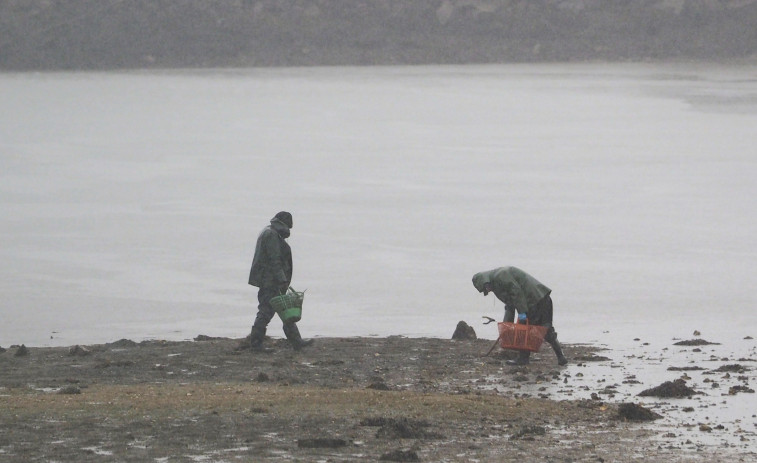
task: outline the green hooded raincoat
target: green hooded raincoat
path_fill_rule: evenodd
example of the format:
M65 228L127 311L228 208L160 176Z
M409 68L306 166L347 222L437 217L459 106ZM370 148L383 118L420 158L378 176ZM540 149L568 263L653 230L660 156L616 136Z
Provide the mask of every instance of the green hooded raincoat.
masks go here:
M535 307L539 301L550 294L551 290L533 277L519 268L508 266L478 273L473 276L472 281L474 286L478 291L483 293L485 283L490 282L492 287L492 291L498 299L505 303L507 309L515 309L519 313L528 314L529 309Z

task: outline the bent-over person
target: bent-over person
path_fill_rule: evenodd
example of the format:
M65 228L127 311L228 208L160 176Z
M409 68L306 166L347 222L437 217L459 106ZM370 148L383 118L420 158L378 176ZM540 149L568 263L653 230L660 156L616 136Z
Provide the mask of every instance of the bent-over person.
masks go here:
M553 303L551 297L551 289L546 286L524 271L516 267L508 266L477 273L473 276L472 281L475 288L486 296L489 292L493 292L497 298L505 304L504 322L514 322L517 311L519 323L528 323L548 328L545 339L552 347L557 357L558 365L564 365L568 362L557 339L557 333L553 326ZM524 365L529 363L530 351L521 350L517 359L506 363L514 365Z

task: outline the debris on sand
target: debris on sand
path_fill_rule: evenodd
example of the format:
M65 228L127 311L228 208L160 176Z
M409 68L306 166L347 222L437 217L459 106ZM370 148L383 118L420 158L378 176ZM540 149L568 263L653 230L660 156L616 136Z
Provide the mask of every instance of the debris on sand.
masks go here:
M14 355L17 357L20 357L28 355L28 350L24 344L23 344L19 346Z
M247 336L247 337L240 340L235 347L233 351L237 353L251 348L250 339L250 335Z
M662 418L662 416L640 405L632 403L621 403L618 408L618 418L627 421L651 421Z
M378 390L385 391L389 391L392 389L382 381L375 381L377 382L373 382L367 386L365 387L368 389Z
M464 321L459 321L452 336L452 340L474 340L478 338L474 329Z
M716 343L707 341L703 339L695 339L691 340L681 341L674 343L674 345L681 346L693 346L714 345L720 345L720 343Z
M395 439L403 438L408 439L425 437L426 433L422 425L415 421L405 419L401 419L388 422L377 430L376 437L378 438Z
M359 424L360 426L373 427L378 427L383 426L387 423L394 419L390 418L378 416L379 417L368 417L361 420ZM424 422L426 426L429 424Z
M610 361L611 359L607 357L593 354L591 354L587 355L577 356L573 357L576 362L591 362Z
M379 427L376 434L376 438L393 439L403 438L408 439L433 438L440 438L440 435L424 430L431 425L427 421L404 418L373 417L364 419L360 422L360 426L366 426Z
M337 359L329 359L325 360L318 360L313 362L312 365L315 366L331 366L342 365L345 363L343 360Z
M343 439L335 438L309 438L307 439L301 439L297 441L298 447L301 448L336 448L343 447L347 445L347 441Z
M68 395L72 395L81 394L81 391L79 387L72 385L68 385L58 390L57 394Z
M689 397L699 393L686 385L685 381L681 379L678 379L674 381L667 381L656 387L645 390L638 394L638 396L648 396L668 398L676 398Z
M201 334L194 338L194 341L198 342L209 341L223 340L227 338L219 337L213 337Z
M747 393L755 393L755 391L747 386L740 385L736 385L729 388L729 390L728 394L730 395L734 395L740 392Z
M417 453L413 450L406 450L398 449L383 454L379 459L381 461L406 462L419 462L420 459Z
M534 436L542 436L546 434L546 429L541 426L531 425L533 426L523 426L510 436L511 440L519 439L524 440L535 440Z
M728 372L743 373L749 369L741 364L727 364L720 367L711 371L716 372Z
M667 370L670 371L699 371L704 370L704 368L699 366L688 366L684 367L668 367Z
M69 349L68 355L71 356L86 356L90 354L91 352L90 350L86 348L79 345L75 345Z
M94 365L94 368L99 369L105 369L113 367L130 367L135 365L135 362L131 360L120 360L116 361L108 359L100 359L96 365Z
M135 342L131 340L127 339L121 339L119 340L108 344L106 345L110 348L126 348L135 347L139 345Z

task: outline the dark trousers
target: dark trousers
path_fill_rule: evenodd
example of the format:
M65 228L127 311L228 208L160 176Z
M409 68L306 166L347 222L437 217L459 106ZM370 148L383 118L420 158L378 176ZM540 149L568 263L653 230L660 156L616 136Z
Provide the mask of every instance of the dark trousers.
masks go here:
M542 326L552 327L553 319L553 302L550 296L548 295L540 300L534 308L530 310L528 315L529 323Z
M533 308L529 309L528 318L529 323L531 324L543 326L552 327L553 315L553 303L551 298L548 294L536 304ZM504 321L512 323L515 318L515 310L510 307L506 308Z
M548 327L548 331L545 339L549 342L553 337L556 338L556 334L553 325L553 302L550 295L547 295L538 302L534 307L529 309L528 318L529 325L530 324ZM506 308L504 321L513 323L515 316L515 309Z
M258 312L255 319L254 326L261 328L266 328L276 313L274 309L270 304L270 300L274 297L279 295L278 289L272 288L260 287L258 293Z
M557 333L552 325L553 319L553 302L548 294L533 307L529 309L528 316L528 322L533 325L544 326L548 328L544 340L551 345L557 357L559 365L564 365L568 362L557 339ZM530 352L522 349L519 353L519 358L513 364L520 365L527 364ZM515 309L506 309L505 316L505 321L510 322L514 321Z
M271 306L270 301L273 297L280 295L278 288L274 288L260 287L258 293L258 311L253 326L253 332L257 331L264 334L268 325L276 313L274 308ZM298 329L295 322L283 323L283 329L285 336L289 339L299 339L300 337Z

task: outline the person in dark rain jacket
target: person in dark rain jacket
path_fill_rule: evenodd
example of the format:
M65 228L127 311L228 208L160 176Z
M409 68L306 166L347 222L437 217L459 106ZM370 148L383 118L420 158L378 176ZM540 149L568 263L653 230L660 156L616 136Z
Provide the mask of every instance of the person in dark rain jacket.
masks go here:
M258 236L248 283L259 288L258 293L258 311L251 331L250 345L253 350L261 350L268 324L275 315L275 311L270 302L272 298L286 292L290 286L293 270L293 265L291 249L286 241L293 226L293 219L291 213L282 211L275 215ZM295 322L283 323L283 328L285 335L294 348L298 350L312 343L312 340L304 341Z
M526 272L516 267L508 266L478 273L473 276L472 281L475 288L485 296L492 291L498 299L505 303L505 314L504 321L513 323L517 310L519 322L543 326L548 328L545 339L552 347L557 357L558 365L568 364L557 338L557 333L552 325L553 317L553 303L551 297L551 290ZM529 363L530 351L521 350L517 359L508 363L518 365L524 365Z

